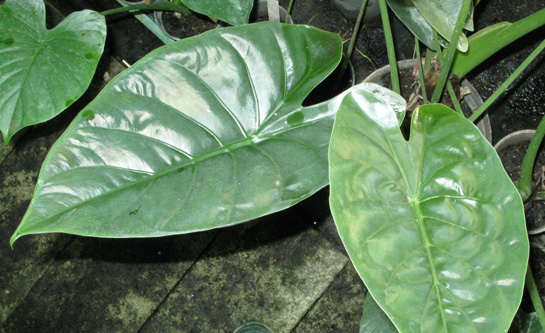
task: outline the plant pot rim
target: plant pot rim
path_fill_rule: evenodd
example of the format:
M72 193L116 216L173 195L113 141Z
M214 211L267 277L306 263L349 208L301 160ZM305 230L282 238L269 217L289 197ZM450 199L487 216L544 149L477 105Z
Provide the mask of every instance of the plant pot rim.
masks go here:
M533 137L536 131L532 129L527 129L525 130L521 130L513 132L507 135L497 142L494 146L495 150L498 152L503 149L509 146L523 143L531 140Z
M494 146L497 153L506 148L512 146L525 143L531 141L536 131L532 129L524 129L526 130L521 130L513 132L507 135L497 142ZM528 235L535 235L542 234L545 230L545 225L534 228L528 230Z

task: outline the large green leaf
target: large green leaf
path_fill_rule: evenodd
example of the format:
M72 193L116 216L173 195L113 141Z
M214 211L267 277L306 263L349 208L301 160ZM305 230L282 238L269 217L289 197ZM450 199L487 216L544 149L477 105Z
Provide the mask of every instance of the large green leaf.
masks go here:
M255 0L181 0L188 8L201 14L213 17L233 25L238 25L248 23L250 14Z
M184 233L234 224L286 208L307 197L327 184L327 151L337 100L309 107L300 106L309 92L335 68L341 57L341 41L338 35L309 27L264 22L255 24L215 30L165 46L154 51L117 77L80 114L50 151L41 170L34 198L12 241L27 233L61 232L104 237L145 237Z
M463 0L411 0L416 7L425 18L430 25L445 39L450 42L458 16L459 16L462 6ZM463 34L461 34L458 43L457 48L463 52L467 51L468 45L467 37ZM473 10L471 10L469 18L466 19L465 28L469 30L473 30L472 16Z
M404 139L393 111L387 103L367 92L361 91L347 95L337 114L330 145L330 206L340 235L353 263L373 297L400 331L438 332L447 331L474 332L499 332L507 330L520 302L529 251L522 203L518 193L505 172L495 151L472 123L442 104L421 106L413 115L409 142Z
M5 144L21 128L49 120L61 112L81 96L89 85L104 48L106 29L104 16L89 10L73 13L52 30L47 30L45 23L45 7L42 0L7 0L0 8L0 92L0 130L2 131Z

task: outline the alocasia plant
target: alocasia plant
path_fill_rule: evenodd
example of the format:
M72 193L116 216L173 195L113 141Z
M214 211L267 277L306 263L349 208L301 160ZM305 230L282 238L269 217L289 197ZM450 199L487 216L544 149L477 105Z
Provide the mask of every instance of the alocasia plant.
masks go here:
M81 96L89 86L104 48L106 33L106 26L104 16L89 10L73 13L53 29L47 31L45 23L45 7L42 0L7 0L0 8L0 92L0 127L6 144L17 131L25 127L49 120L65 109Z
M20 236L31 233L60 232L107 237L145 237L184 233L230 225L283 209L309 196L327 184L327 150L333 120L337 106L330 102L308 107L301 106L304 99L337 65L341 58L341 41L338 35L309 27L264 22L258 24L216 30L157 49L114 79L93 102L84 109L50 151L42 167L34 197L22 222L12 238L12 243Z
M444 332L462 330L466 332L500 332L508 328L521 300L529 249L521 198L503 168L495 151L472 123L443 105L435 104L422 106L413 114L409 141L405 140L393 111L386 102L369 92L357 91L348 95L340 106L333 129L329 153L330 162L331 210L340 235L354 265L373 297L400 331Z

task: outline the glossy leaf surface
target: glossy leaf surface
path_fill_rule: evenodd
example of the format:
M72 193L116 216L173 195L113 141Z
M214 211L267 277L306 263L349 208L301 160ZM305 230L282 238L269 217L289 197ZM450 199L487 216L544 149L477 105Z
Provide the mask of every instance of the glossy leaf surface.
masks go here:
M445 39L450 42L458 16L462 7L463 0L411 0L432 27ZM468 47L467 37L463 34L461 34L458 43L457 48L463 52L467 51ZM464 27L469 30L473 30L472 19L467 19Z
M201 14L212 17L233 25L238 25L248 23L250 14L255 0L182 0L183 3L190 9Z
M191 232L230 225L286 208L309 196L328 183L327 148L335 112L339 103L326 102L309 108L300 106L308 93L335 68L341 57L341 40L337 35L310 27L264 22L255 24L215 30L159 48L118 76L80 114L50 151L41 170L35 195L24 218L11 241L27 233L62 232L103 237L148 237Z
M7 0L0 8L0 92L0 131L2 131L5 144L21 128L49 120L61 112L81 96L89 86L99 60L103 52L106 34L106 28L104 16L89 10L73 13L52 30L47 30L45 23L45 7L42 0Z
M430 49L435 50L435 46L433 34L434 29L444 38L439 40L446 47L451 38L457 18L461 8L462 0L431 0L387 0L389 6L396 15L418 39ZM458 49L464 52L468 49L468 43L466 35L462 34L458 43ZM473 8L472 6L464 27L467 30L473 31Z
M433 35L433 29L426 19L416 7L412 1L413 0L387 0L387 3L394 13L405 25L412 33L415 36L427 47L433 50L435 50Z
M340 235L353 263L373 297L399 330L405 332L498 332L507 330L521 300L529 249L522 203L518 193L505 172L495 151L472 123L443 105L423 105L413 114L409 142L404 139L393 111L386 102L366 92L355 92L346 96L337 114L330 145L330 207Z

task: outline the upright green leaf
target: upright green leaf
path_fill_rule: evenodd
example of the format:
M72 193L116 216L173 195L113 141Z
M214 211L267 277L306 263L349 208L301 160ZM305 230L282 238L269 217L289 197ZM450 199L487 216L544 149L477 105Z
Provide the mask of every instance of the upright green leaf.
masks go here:
M443 46L447 46L453 32L454 26L461 8L462 0L449 1L443 0L426 1L414 0L387 0L389 6L395 14L418 39L430 49L435 50L433 33L434 29L444 38L439 39ZM464 26L466 30L473 31L473 6L471 9ZM468 47L468 42L466 36L461 35L458 47L461 51L467 51Z
M204 15L213 17L233 25L238 25L248 23L250 14L255 0L180 0L190 9Z
M445 39L450 42L451 37L459 14L461 9L463 0L412 0L414 4L434 29ZM458 49L463 52L467 51L468 45L467 37L463 34L461 34L458 41ZM472 22L470 26L467 22L466 27L472 27Z
M399 330L405 332L499 332L507 330L521 300L529 249L522 202L516 189L505 172L495 151L472 123L444 105L428 105L420 107L413 115L409 142L404 139L393 111L386 102L366 92L353 92L345 97L337 114L330 145L330 206L340 235L354 265L374 298Z
M50 151L41 170L34 198L11 242L26 233L63 232L104 237L146 237L185 233L230 225L286 208L309 196L327 184L327 151L337 100L309 107L300 106L309 92L334 70L341 58L342 44L338 35L309 27L265 22L215 30L159 48L118 76L80 114Z
M411 0L433 28L445 39L450 42L451 37L464 0ZM463 52L467 51L468 47L467 37L462 33L457 45L458 49ZM465 28L469 30L473 30L472 19L468 18L466 21ZM469 13L473 13L472 9Z
M416 7L412 1L413 0L387 0L388 5L399 19L412 33L415 36L430 49L435 50L433 35L433 29L426 19Z
M81 96L88 87L95 71L99 60L103 52L106 34L106 28L104 16L89 10L73 13L52 30L47 30L45 23L45 7L42 0L7 0L0 8L0 92L0 127L6 144L15 133L21 128L49 120L61 112Z

